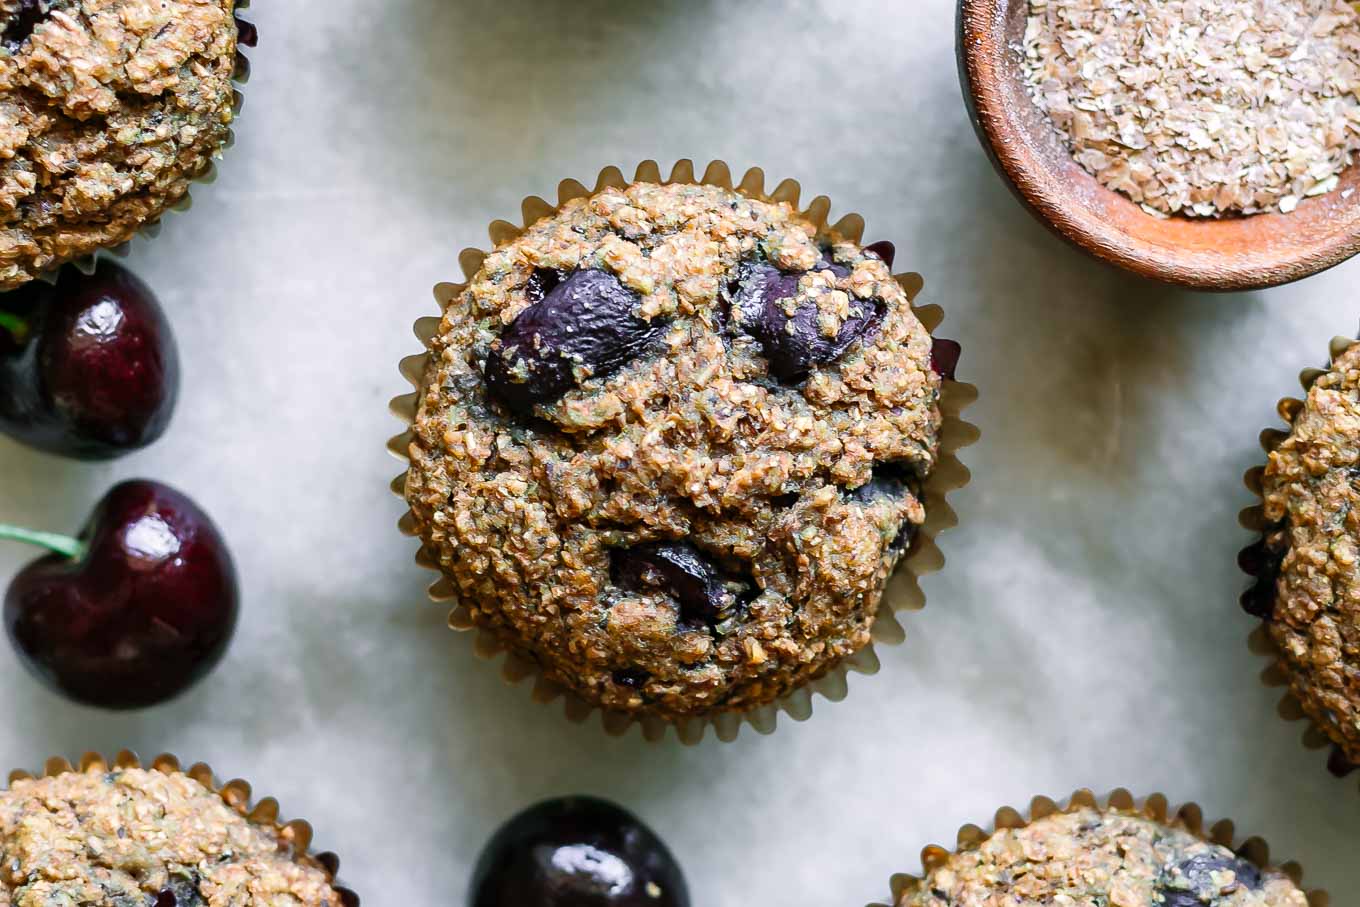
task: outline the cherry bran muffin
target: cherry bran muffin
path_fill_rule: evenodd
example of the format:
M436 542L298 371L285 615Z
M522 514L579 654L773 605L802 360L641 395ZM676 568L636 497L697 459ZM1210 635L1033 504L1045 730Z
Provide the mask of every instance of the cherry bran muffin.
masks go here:
M1308 907L1307 897L1283 872L1261 869L1222 846L1208 842L1186 830L1137 815L1083 808L1069 813L1055 813L1019 829L999 829L975 849L954 854L904 891L895 907L997 907L1002 904L1050 904L1068 907Z
M85 772L69 772L45 778L15 781L10 789L0 793L0 906L29 907L76 904L92 907L126 907L133 904L172 907L340 907L345 903L321 868L293 858L287 846L269 829L251 823L225 804L220 796L183 773L136 769L107 770L100 766Z
M932 340L890 272L890 248L866 249L818 231L784 203L765 203L713 186L636 184L570 202L494 252L444 314L420 394L405 492L420 534L477 623L589 703L671 719L757 708L816 678L867 644L885 582L925 518L921 487L938 460L941 376L931 368Z
M1256 586L1242 599L1247 611L1265 620L1289 676L1291 692L1314 721L1338 747L1337 770L1360 763L1360 572L1356 569L1360 538L1360 346L1351 346L1313 383L1288 435L1271 454L1261 482L1265 517L1270 527L1261 543L1244 553L1244 565L1258 575Z
M233 16L234 0L0 0L0 290L9 290L61 264L122 243L185 196L192 180L204 174L225 142L233 115L232 77L236 64L237 31Z

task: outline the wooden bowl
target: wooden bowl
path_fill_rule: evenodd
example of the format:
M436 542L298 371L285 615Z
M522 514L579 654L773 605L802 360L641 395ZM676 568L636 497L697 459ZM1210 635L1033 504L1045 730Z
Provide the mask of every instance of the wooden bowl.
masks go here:
M1270 213L1214 220L1177 217L1158 219L1127 198L1105 187L1075 162L1045 114L1034 103L1024 82L1021 52L1030 0L959 0L958 51L961 81L973 124L991 160L1019 198L1038 219L1068 241L1100 259L1152 279L1194 288L1223 291L1262 288L1294 281L1334 266L1360 252L1360 166L1349 167L1334 192L1305 200L1290 214Z

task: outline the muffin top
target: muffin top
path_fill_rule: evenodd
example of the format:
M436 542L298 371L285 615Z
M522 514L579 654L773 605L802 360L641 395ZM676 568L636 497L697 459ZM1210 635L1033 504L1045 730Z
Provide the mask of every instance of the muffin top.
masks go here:
M1261 870L1222 846L1209 843L1182 828L1166 825L1140 816L1083 808L1070 813L1057 813L1019 829L999 829L976 849L955 854L898 898L897 907L983 907L1050 904L1068 907L1307 907L1307 898L1285 874L1272 870Z
M1265 514L1272 527L1265 545L1279 567L1264 574L1267 581L1274 580L1273 608L1263 613L1291 676L1291 689L1309 714L1342 749L1351 763L1360 763L1360 572L1356 568L1360 538L1360 344L1351 347L1314 383L1288 437L1271 453L1263 480Z
M294 860L275 834L246 820L225 804L221 797L184 774L139 769L93 770L15 782L0 795L0 907L49 907L69 904L87 907L126 907L130 905L197 907L338 907L343 903L322 870Z
M206 171L214 154L224 145L232 117L236 38L232 0L0 0L0 290L9 290L58 265L123 242L186 194L189 182Z
M421 391L406 491L419 531L476 622L587 700L618 710L674 717L750 708L779 698L867 644L885 580L925 517L920 487L937 463L941 377L931 369L932 341L883 259L835 235L822 235L787 204L761 202L714 186L636 184L570 202L491 254L444 314Z

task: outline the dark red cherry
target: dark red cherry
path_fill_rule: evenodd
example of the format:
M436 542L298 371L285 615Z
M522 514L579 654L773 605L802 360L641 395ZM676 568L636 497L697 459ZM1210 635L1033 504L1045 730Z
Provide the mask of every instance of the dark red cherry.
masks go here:
M89 276L70 266L63 270L55 287L38 281L0 297L0 431L42 451L84 459L110 459L150 444L162 435L170 419L178 392L179 362L171 329L151 290L128 270L104 259Z
M688 907L690 902L683 874L672 854L655 833L632 814L611 803L589 798L567 798L544 802L514 817L496 833L483 851L474 870L469 899L469 907Z
M167 486L147 481L131 481L115 486L101 502L77 539L0 526L0 537L48 546L54 552L25 567L11 582L4 601L4 618L8 636L28 668L57 691L83 703L114 709L140 708L164 702L191 687L218 663L233 636L239 609L238 585L232 558L217 527L191 499Z

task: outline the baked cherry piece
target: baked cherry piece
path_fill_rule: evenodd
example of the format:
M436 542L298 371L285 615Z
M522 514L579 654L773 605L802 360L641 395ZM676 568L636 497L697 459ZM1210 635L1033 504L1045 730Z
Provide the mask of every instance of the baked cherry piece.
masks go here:
M150 444L162 435L172 415L178 391L179 367L177 351L170 327L151 290L129 271L105 259L90 276L70 267L63 270L55 287L38 281L0 297L0 431L39 450L82 459L110 459Z
M895 260L895 246L892 242L884 240L869 244L864 247L864 252L878 258L891 270Z
M606 377L624 367L659 337L665 325L636 317L639 294L623 286L615 275L599 269L575 271L562 278L552 271L535 271L526 290L533 303L518 314L494 344L487 357L484 370L489 393L516 412L530 412L536 404L552 404L577 385L582 377Z
M768 362L770 374L784 383L800 383L813 368L831 363L840 358L852 344L877 328L884 314L882 301L850 297L848 313L841 321L834 337L828 337L822 332L817 301L805 298L788 314L789 301L798 298L801 280L809 274L829 272L836 280L850 275L849 268L824 258L811 272L784 272L765 261L750 261L742 264L733 283L728 289L728 299L736 324L759 343Z
M1223 885L1231 872L1233 890L1241 889L1258 890L1263 886L1260 870L1246 859L1214 853L1195 855L1171 867L1166 877L1157 886L1160 907L1201 907L1226 892Z
M956 341L938 338L934 337L930 361L932 369L943 378L951 381L955 379L958 363L961 357L961 345Z
M869 482L850 492L849 499L864 504L871 504L880 499L900 500L911 494L919 494L920 481L907 464L889 462L875 467ZM888 549L897 554L906 553L919 530L917 525L908 520L899 527L897 534Z
M611 550L611 575L614 582L624 588L636 591L658 590L676 599L681 624L699 627L716 624L730 615L736 607L747 602L752 596L744 584L727 577L694 546L683 542L666 542Z
M185 691L217 665L232 638L239 611L238 585L232 557L212 520L188 497L162 484L133 480L114 487L99 504L78 539L0 526L0 537L48 547L53 552L27 566L12 580L4 600L4 619L9 638L29 669L54 689L79 702L112 709L140 708L161 703Z
M469 900L470 907L688 907L690 901L682 871L663 841L636 817L612 803L588 798L565 798L544 802L514 817L496 833L481 854L473 874Z

